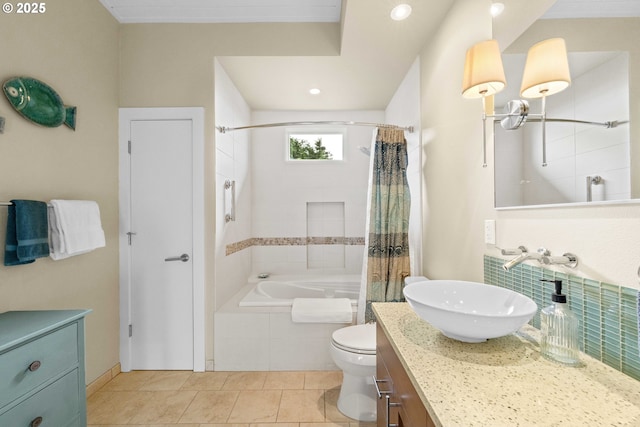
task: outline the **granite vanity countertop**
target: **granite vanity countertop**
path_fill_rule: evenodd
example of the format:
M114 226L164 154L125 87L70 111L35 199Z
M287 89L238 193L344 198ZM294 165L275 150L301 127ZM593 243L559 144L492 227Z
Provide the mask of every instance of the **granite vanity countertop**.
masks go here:
M416 315L406 303L373 303L373 309L379 324L385 332L429 414L437 426L448 427L581 426L640 426L640 382L582 353L579 367L570 367L547 360L540 355L538 343L538 330L526 324L518 333L477 344L462 343L448 338Z

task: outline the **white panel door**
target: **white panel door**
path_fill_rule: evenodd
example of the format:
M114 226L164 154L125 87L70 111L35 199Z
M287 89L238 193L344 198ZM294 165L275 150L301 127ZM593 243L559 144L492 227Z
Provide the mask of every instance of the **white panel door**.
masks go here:
M131 229L130 270L131 368L143 370L192 370L194 366L193 287L193 273L192 250L193 246L192 179L192 122L188 120L135 120L130 122L130 225Z

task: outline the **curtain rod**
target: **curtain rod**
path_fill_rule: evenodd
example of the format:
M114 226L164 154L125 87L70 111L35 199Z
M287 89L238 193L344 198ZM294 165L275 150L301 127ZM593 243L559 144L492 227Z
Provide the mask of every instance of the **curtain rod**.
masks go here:
M390 124L382 124L361 122L349 121L303 121L299 122L271 123L230 128L232 127L216 126L216 128L220 133L224 133L232 131L254 128L279 127L286 126L311 125L343 125L366 126L370 126L386 128L399 129L413 133L415 127L411 126L404 127Z
M14 204L11 202L0 201L0 206L11 206Z

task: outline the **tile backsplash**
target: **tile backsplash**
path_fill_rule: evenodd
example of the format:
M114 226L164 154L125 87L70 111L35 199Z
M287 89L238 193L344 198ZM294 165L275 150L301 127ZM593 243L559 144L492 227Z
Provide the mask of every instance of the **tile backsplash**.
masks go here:
M484 256L484 279L485 283L507 288L526 295L535 301L539 309L530 323L536 328L540 327L540 309L551 304L551 296L554 284L540 280L563 280L563 291L567 296L570 308L580 318L581 351L634 378L640 380L640 356L638 342L638 290L621 286L596 281L558 272L528 264L520 264L505 272L502 267L506 260L488 256Z

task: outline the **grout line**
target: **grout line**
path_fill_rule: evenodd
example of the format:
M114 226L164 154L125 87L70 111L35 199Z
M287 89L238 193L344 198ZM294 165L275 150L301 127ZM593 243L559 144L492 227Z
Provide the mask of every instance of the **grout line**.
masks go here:
M598 282L599 287L598 298L598 302L599 308L598 313L599 315L600 333L599 347L600 353L599 357L601 361L604 360L604 329L605 329L603 313L602 295L603 293L602 282Z
M201 391L197 390L196 391L189 403L186 405L184 409L179 416L177 420L178 420L177 423L180 423L180 421L185 414L193 403L200 392ZM181 389L177 391L183 391ZM186 391L188 390L183 390Z
M86 397L87 399L105 386L113 380L120 372L120 362L113 366L113 367L106 371L93 381L86 386Z
M618 317L618 323L620 327L618 339L618 368L621 372L623 370L622 355L622 349L623 345L622 344L623 340L622 327L622 288L618 287L618 301L617 305Z
M582 321L583 333L581 338L581 342L583 350L586 354L587 340L587 322L586 324L587 308L585 302L585 297L586 293L585 288L585 284L584 280L581 280L582 298L581 304L582 310Z

